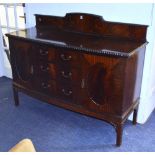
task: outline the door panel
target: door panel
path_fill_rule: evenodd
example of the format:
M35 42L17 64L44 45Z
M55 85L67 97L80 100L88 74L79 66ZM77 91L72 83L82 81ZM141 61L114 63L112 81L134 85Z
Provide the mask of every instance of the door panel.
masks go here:
M30 43L25 42L17 40L11 40L10 38L10 45L13 47L9 48L12 50L10 51L11 57L11 62L13 69L14 67L13 75L14 81L20 84L24 85L28 87L31 87L33 85L33 81L34 63L34 52L33 45Z
M88 109L95 112L105 113L118 114L118 115L121 113L120 108L121 105L123 100L123 82L125 62L123 58L105 57L95 56L87 54L84 54L82 60L83 64L81 68L82 72L82 77L83 87L81 87L79 101L77 101Z

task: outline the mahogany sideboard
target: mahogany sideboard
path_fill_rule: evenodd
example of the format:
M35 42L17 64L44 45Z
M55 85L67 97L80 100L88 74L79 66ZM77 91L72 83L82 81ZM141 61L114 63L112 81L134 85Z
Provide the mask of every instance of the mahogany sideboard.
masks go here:
M9 41L13 79L13 85L15 105L19 105L18 92L22 92L46 102L70 110L106 121L114 126L116 130L116 145L120 147L122 140L123 125L127 118L133 111L133 124L136 124L137 113L138 109L141 85L146 44L147 44L146 38L147 26L143 25L121 23L105 21L101 16L84 13L68 13L63 17L35 14L36 26L7 34Z

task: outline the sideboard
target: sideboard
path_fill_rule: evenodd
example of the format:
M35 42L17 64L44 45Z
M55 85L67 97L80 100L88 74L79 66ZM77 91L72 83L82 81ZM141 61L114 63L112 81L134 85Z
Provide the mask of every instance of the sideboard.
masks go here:
M137 114L141 89L141 85L146 44L147 44L146 38L147 26L143 25L130 24L105 21L101 16L84 13L68 13L63 17L35 14L36 26L7 34L9 41L11 60L11 64L13 76L13 85L15 105L19 105L18 91L19 91L48 103L89 116L106 121L114 126L116 130L116 145L120 146L122 141L123 125L129 116L133 111L133 124L136 124Z

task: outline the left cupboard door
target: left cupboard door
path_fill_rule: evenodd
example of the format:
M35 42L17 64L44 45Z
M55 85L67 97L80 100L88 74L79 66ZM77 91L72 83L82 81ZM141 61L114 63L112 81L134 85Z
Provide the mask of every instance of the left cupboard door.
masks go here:
M29 87L29 88L33 87L34 68L35 58L35 50L33 44L30 42L28 42L16 39L10 38L9 37L10 52L11 60L11 64L13 76L13 81L17 83L23 85L21 86Z

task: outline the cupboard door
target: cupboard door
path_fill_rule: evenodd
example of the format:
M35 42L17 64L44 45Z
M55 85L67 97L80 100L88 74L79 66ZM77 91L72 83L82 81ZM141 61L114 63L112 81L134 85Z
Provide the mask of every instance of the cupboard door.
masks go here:
M121 108L123 100L123 86L125 61L121 58L117 58L99 56L95 56L87 54L84 54L82 60L82 64L81 68L82 72L81 84L81 88L79 92L79 98L78 102L87 109L94 112L100 113L121 114Z
M11 59L11 63L13 70L13 77L14 81L25 86L30 87L32 86L33 82L33 73L34 69L33 66L34 60L34 56L33 45L31 43L19 40L11 40L10 38L10 49Z

